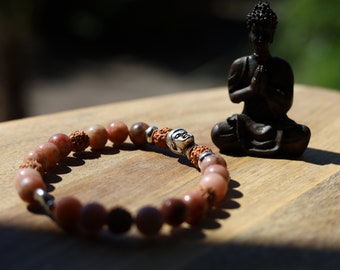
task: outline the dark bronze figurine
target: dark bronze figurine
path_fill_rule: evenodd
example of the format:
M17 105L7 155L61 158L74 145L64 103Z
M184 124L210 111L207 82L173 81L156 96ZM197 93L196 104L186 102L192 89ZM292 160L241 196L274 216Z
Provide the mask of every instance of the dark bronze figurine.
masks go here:
M285 60L270 55L269 47L273 40L277 22L277 16L271 9L269 3L260 1L247 16L246 21L249 32L249 38L255 50L252 55L239 58L232 63L228 77L228 88L231 101L235 103L245 102L242 114L234 114L223 122L218 123L212 128L211 135L213 143L224 153L253 155L265 157L270 156L279 156L298 157L306 150L311 135L310 130L307 126L301 125L288 118L287 113L293 102L293 95L294 79L291 67Z

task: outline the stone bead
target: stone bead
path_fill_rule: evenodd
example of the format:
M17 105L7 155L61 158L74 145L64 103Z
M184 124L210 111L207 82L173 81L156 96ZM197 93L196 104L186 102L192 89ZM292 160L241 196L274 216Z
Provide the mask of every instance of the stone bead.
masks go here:
M108 134L106 129L104 126L96 124L89 127L86 131L87 135L88 134L90 141L90 147L93 149L100 149L104 148L107 142L108 138Z
M219 174L224 177L225 181L229 182L230 178L229 172L226 167L223 166L219 164L214 164L209 166L204 170L203 175L205 175L211 173L215 173Z
M163 216L160 211L156 208L151 206L145 206L138 211L136 216L135 219L135 223L139 231L143 234L149 236L157 234L160 230L163 224Z
M123 143L127 138L129 134L129 130L126 124L120 121L116 120L108 124L107 128L108 136L109 140L115 144L115 145L119 145Z
M27 160L36 160L37 162L41 164L44 171L48 171L54 167L59 162L60 158L60 153L56 145L52 143L48 142L47 142L40 144L38 147L31 151L27 154L24 160L24 162Z
M70 138L66 134L60 133L58 133L53 135L49 138L48 142L50 142L56 145L59 151L61 159L67 157L71 151L72 149L72 143Z
M213 154L215 155L210 155L204 158L200 164L200 167L202 174L206 168L211 165L216 164L223 165L221 166L227 167L227 166L226 162L222 156L218 154Z
M143 122L139 122L134 124L130 127L129 134L130 140L137 146L142 146L146 144L147 142L146 134L145 130L150 126Z
M108 214L107 219L107 223L109 230L113 233L124 233L130 230L131 226L132 226L133 220L132 215L126 210L120 207L116 207L111 210Z
M209 199L211 204L215 206L219 204L225 197L227 192L228 183L225 181L224 177L219 174L215 173L204 174L203 176L199 183L199 184L203 191L205 191L211 196Z
M188 210L187 215L186 222L192 225L196 224L206 216L208 209L208 204L206 200L202 197L202 193L200 191L196 190L188 193L184 195L183 200L186 205Z
M56 202L54 210L54 213L56 221L60 226L66 230L75 230L79 228L82 206L81 202L77 199L73 197L65 197Z
M36 170L32 168L24 168L20 170L19 170L15 177L14 181L15 187L21 199L26 202L31 203L35 202L34 197L34 192L39 188L46 190L46 186L42 177L40 173Z
M103 226L106 222L107 214L106 210L101 204L93 202L95 203L90 203L86 205L81 209L80 224L81 228L86 232L91 233L95 233L99 231Z
M187 206L183 201L184 200L173 198L171 198L164 201L161 207L161 211L164 217L164 222L172 226L178 226L186 220L187 214L188 211Z

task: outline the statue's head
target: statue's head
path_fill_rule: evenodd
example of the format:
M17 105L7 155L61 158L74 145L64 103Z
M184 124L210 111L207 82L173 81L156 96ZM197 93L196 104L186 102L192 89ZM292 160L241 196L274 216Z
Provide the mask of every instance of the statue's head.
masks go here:
M256 46L269 46L270 43L272 43L275 31L277 24L277 16L270 7L269 2L260 2L255 5L254 9L247 15L246 20L247 28L250 32L249 37L251 42Z
M192 134L181 128L177 128L170 131L167 136L167 140L166 141L167 145L172 152L179 154L185 154L185 150L194 143L194 137Z

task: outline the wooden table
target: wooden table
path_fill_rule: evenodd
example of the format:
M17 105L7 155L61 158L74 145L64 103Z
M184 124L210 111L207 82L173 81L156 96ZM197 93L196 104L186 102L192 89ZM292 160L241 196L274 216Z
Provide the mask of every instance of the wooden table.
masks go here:
M134 229L127 236L115 237L106 232L98 237L86 237L62 232L47 216L31 213L18 197L13 186L13 178L25 154L40 143L46 141L50 135L59 132L68 133L77 129L84 129L93 123L106 124L115 119L123 121L129 125L141 121L161 127L182 127L194 134L197 143L207 145L217 151L210 139L210 130L213 125L236 112L240 112L242 104L236 105L229 101L226 88L211 89L123 102L1 123L0 128L1 140L0 145L2 160L0 167L2 182L0 193L0 243L1 251L0 269L192 269L196 268L202 269L340 269L340 107L340 92L296 85L294 106L288 114L292 119L311 128L312 137L308 148L300 159L295 160L224 156L230 169L232 180L230 184L229 199L220 210L214 211L198 228L190 229L186 227L170 236L169 228L165 226L161 236L144 239ZM82 202L99 201L109 208L121 204L134 212L141 206L149 204L159 206L164 199L173 196L179 196L195 187L200 176L198 172L167 152L154 152L149 149L134 150L129 143L115 151L108 142L108 149L99 155L86 154L78 158L69 158L67 165L58 169L56 174L50 177L52 194L58 199L66 195L76 195Z

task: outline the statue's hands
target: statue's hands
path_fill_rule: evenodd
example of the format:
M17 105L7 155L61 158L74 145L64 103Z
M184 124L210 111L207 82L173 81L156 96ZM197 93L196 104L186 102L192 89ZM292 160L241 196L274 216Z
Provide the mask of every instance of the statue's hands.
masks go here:
M250 86L252 90L256 92L257 93L263 93L265 89L267 82L266 70L263 65L259 65L256 69L252 78Z

